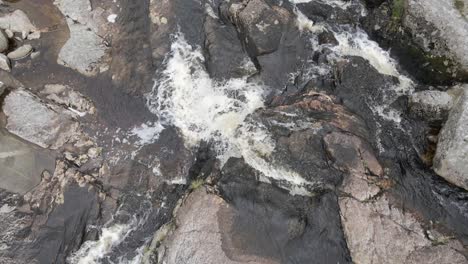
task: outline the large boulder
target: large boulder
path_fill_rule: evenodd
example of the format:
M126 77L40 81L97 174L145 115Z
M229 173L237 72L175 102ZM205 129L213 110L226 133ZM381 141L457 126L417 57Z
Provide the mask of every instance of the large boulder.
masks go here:
M99 68L104 65L103 60L106 51L106 47L100 33L101 28L106 24L103 18L102 10L93 10L89 0L70 1L71 0L59 0L54 3L65 16L70 32L70 38L60 50L57 61L60 64L78 71L82 74L88 76L93 76L107 67Z
M467 190L468 190L468 165L467 161L468 155L468 145L467 141L468 135L468 84L462 87L462 93L455 104L449 115L448 119L440 133L436 154L434 158L434 169L436 173L450 182Z
M468 22L453 0L432 0L426 1L404 0L395 0L386 2L370 12L364 23L367 29L374 37L378 41L385 46L391 47L392 54L400 58L400 62L411 73L419 79L427 83L439 84L444 83L449 83L455 80L462 81L468 80Z
M58 148L68 141L78 128L78 124L73 120L71 115L65 110L59 107L47 104L41 101L38 97L24 89L16 89L7 95L4 102L3 111L7 118L6 129L12 133L28 141L45 148L50 148L54 149Z

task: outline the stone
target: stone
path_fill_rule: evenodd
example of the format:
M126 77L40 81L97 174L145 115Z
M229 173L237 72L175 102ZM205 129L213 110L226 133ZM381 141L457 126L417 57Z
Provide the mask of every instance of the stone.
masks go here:
M92 114L94 113L94 108L93 104L80 93L75 91L70 87L65 85L57 84L47 84L40 93L46 95L46 98L52 101L57 104L62 105L73 110L73 111L79 115L83 115L87 113Z
M44 103L36 96L24 89L16 89L6 96L4 102L3 111L7 118L7 122L6 129L10 132L26 140L44 148L57 149L70 139L70 138L77 130L78 124L72 120L71 116L60 108L52 105L48 105Z
M240 4L233 3L227 8L231 22L232 20L241 34L241 40L245 43L247 50L251 56L257 56L270 53L277 49L282 35L283 19L278 12L271 7L263 0L251 0L244 6Z
M388 196L384 195L376 200L368 203L363 203L352 198L341 198L339 202L341 211L343 227L345 233L348 246L354 263L368 264L373 263L380 263L384 264L401 263L407 264L420 263L467 263L462 254L458 252L459 246L455 241L453 246L449 245L438 245L425 237L425 231L417 220L409 213L405 212L391 204Z
M27 36L27 39L32 40L39 39L41 35L40 31L36 31L32 33Z
M239 78L251 73L246 65L250 62L254 73L256 71L255 67L248 56L243 49L242 44L238 39L236 30L233 25L229 24L222 26L220 21L209 16L205 19L204 28L206 36L206 49L208 54L207 59L207 69L213 79L223 80L233 78Z
M36 27L32 24L27 15L21 10L15 10L15 11L11 13L4 16L0 17L0 28L5 30L7 29L13 32L17 32L21 33L26 32L27 35L31 32L37 31Z
M468 81L468 28L466 19L460 12L452 0L441 1L435 0L421 1L411 0L403 1L386 1L377 8L371 10L363 23L367 31L384 46L389 47L393 56L397 57L404 68L417 79L427 84L436 85L442 85L451 84L455 81L464 82Z
M407 4L407 14L404 21L404 25L412 30L412 32L420 36L422 35L428 41L420 47L426 50L431 50L436 56L436 53L445 54L449 57L457 61L464 70L468 70L468 29L467 22L453 4L452 1L447 1L431 0L423 1L409 0ZM422 30L419 25L421 20L434 26L436 30L430 31ZM442 44L445 43L446 47Z
M464 85L462 92L449 114L448 119L440 133L435 156L433 162L434 162L433 167L436 173L451 183L468 190L468 105L468 85Z
M24 58L31 54L31 53L33 49L31 45L27 44L22 46L7 54L8 58L12 60L19 60Z
M97 74L102 63L102 58L105 54L106 47L103 43L104 41L101 36L108 33L109 30L105 28L105 19L103 15L104 10L99 7L93 9L89 0L57 0L54 3L65 16L70 32L70 38L60 50L57 61L60 64L78 71L82 74L88 76L93 76Z
M4 70L5 71L10 72L11 70L11 66L9 58L5 55L4 54L0 54L0 69Z
M417 117L421 117L429 121L445 121L451 108L453 104L453 97L446 92L432 90L417 92L411 95L409 99L410 109L411 113Z
M14 33L9 29L5 29L5 34L6 34L9 39L10 37L10 39L14 37Z
M223 244L222 226L219 215L223 213L223 209L228 210L229 205L221 198L212 194L207 194L204 188L199 188L189 196L185 203L177 212L176 222L178 227L164 242L162 247L167 250L158 252L162 261L157 263L175 264L180 263L205 264L214 264L223 263L227 264L252 263L273 264L279 262L246 253L233 256L227 253Z
M47 151L38 148L26 143L11 135L2 129L0 129L0 144L1 148L0 153L0 176L0 188L16 193L25 194L41 182L41 175L45 171L54 172L55 164L55 159L53 155Z
M6 35L3 31L0 30L0 52L3 52L7 50L8 48L8 39Z
M41 53L42 52L36 51L38 52L32 52L31 55L31 59L35 59L39 57Z
M70 38L61 49L58 56L57 63L76 70L82 74L88 76L92 76L97 74L99 68L98 65L105 53L105 48L100 37L95 32L88 30L87 26L80 24L75 24L71 19L67 19L68 24L70 31Z

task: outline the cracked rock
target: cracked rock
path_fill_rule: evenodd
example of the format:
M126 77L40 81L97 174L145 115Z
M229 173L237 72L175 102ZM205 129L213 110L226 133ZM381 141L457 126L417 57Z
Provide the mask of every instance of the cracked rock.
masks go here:
M5 99L3 110L7 118L7 123L6 128L12 133L28 141L45 148L57 149L70 139L77 129L79 125L71 119L70 115L58 107L45 104L36 96L24 89L18 89L11 92Z

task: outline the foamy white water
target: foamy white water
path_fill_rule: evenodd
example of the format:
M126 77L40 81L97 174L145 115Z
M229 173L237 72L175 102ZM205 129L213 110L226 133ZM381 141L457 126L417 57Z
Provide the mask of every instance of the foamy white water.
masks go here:
M86 241L77 252L76 252L68 259L68 263L75 264L99 264L106 255L111 252L112 248L122 242L126 237L132 230L129 225L116 224L109 227L102 229L102 233L98 241Z
M262 173L265 177L264 182L268 179L280 181L281 187L291 190L308 183L298 174L269 159L275 148L275 143L270 137L267 131L258 124L245 123L247 116L264 106L264 95L267 88L260 84L248 82L247 77L230 79L224 82L216 82L210 78L204 67L204 58L201 50L188 44L183 35L178 34L171 47L171 53L166 62L166 68L161 79L155 84L153 92L148 95L148 104L151 111L159 117L163 125L175 125L183 135L187 147L195 147L202 141L213 142L219 159L223 165L230 157L243 157L248 164Z

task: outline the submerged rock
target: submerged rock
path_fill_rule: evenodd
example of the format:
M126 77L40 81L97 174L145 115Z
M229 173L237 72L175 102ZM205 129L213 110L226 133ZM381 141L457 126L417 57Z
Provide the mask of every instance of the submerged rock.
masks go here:
M23 142L1 130L0 131L0 144L1 148L0 153L0 171L3 171L0 175L0 188L16 193L23 194L29 191L41 182L41 174L46 170L52 173L54 171L55 163L55 159L51 153L29 145Z
M77 130L78 124L72 120L71 116L60 108L45 104L36 96L24 89L18 89L13 91L5 98L3 110L7 118L7 123L6 128L12 133L26 140L45 148L50 148L55 149L64 144L74 133Z
M454 105L449 115L448 119L440 133L433 167L436 173L450 182L468 191L468 161L467 163L468 154L468 86L464 84L462 93Z

